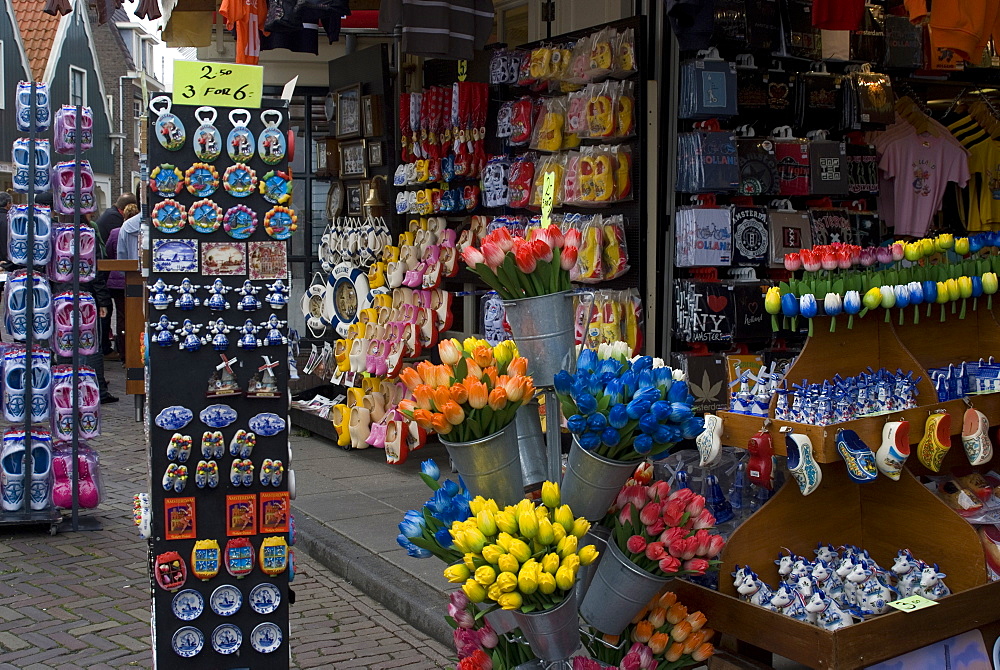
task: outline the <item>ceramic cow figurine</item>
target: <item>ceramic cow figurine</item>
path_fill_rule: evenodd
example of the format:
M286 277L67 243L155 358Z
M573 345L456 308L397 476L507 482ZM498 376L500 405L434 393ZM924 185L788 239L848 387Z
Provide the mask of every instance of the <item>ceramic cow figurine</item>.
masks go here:
M801 576L794 585L795 590L797 591L804 601L808 600L813 594L817 588L815 582L811 576Z
M932 566L926 566L922 568L919 586L914 590L914 595L919 595L931 600L939 600L951 594L950 588L946 586L942 580L948 575L940 572L937 563Z
M842 601L846 607L853 604L855 599L856 585L852 582L848 580L848 575L854 570L855 566L854 554L844 550L838 566L835 571L836 576L843 582L843 594Z
M896 587L900 598L905 598L914 594L915 590L920 584L924 564L913 557L909 549L901 549L897 554L890 570L896 576Z
M822 589L817 589L805 605L806 611L816 615L816 625L826 630L836 630L854 624L853 618L847 612L843 611L833 599L824 593Z
M779 610L785 615L797 620L811 623L815 623L816 617L808 612L805 608L803 599L793 586L787 583L781 583L773 593L771 600L771 605Z
M778 567L778 571L779 579L783 581L788 581L794 563L802 558L786 548L785 552L779 552L777 558L774 562Z
M799 556L793 563L791 571L788 578L789 582L796 583L800 577L810 577L812 574L814 564L804 557Z
M820 589L843 606L844 586L843 580L837 576L836 571L832 564L823 559L818 558L814 565L811 575Z
M889 608L889 603L894 599L895 589L884 582L875 572L872 565L862 558L855 566L847 578L849 582L855 584L856 589L854 596L853 604L863 611L869 611L873 614L878 615L885 613Z
M830 544L819 543L814 553L817 559L824 561L831 566L835 565L838 561L839 555L834 546Z
M762 581L758 577L751 569L747 568L742 583L737 587L737 591L743 599L751 603L773 611L777 611L771 604L771 600L773 593L769 586Z
M748 566L741 567L737 565L734 566L734 570L731 574L734 580L733 583L733 588L738 589L746 575L746 571L749 569Z

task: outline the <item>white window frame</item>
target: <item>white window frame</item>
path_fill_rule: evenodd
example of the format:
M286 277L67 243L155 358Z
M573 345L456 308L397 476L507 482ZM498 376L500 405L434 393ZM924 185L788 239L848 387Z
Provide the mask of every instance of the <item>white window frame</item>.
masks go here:
M88 84L88 74L86 70L70 64L69 69L69 100L70 104L76 104L73 102L74 84L74 74L79 72L82 76L81 106L88 106L87 94Z
M0 39L0 91L6 91L6 85L4 71L5 73L5 62L6 54L4 41ZM0 110L6 109L5 105L6 99L4 95L0 92Z

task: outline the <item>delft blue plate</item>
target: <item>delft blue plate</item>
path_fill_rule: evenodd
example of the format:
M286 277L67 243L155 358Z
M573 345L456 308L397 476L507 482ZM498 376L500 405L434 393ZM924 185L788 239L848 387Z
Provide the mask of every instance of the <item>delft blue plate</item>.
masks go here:
M176 654L184 658L188 658L196 656L202 650L204 643L204 637L202 633L199 629L190 626L186 626L177 630L172 637L172 647Z
M260 624L253 629L250 639L252 647L257 651L261 653L270 653L276 650L281 646L282 640L282 633L281 629L276 623L266 622Z
M201 421L207 426L218 429L227 427L237 419L237 412L229 406L224 404L215 404L207 407L200 412L199 416Z
M285 419L273 413L260 413L250 419L248 423L250 430L260 435L267 436L273 436L284 430L286 425Z
M242 607L242 595L239 589L235 586L229 584L225 584L215 589L210 598L210 604L212 611L221 616L230 616L236 613Z
M264 582L258 585L252 589L248 597L250 606L256 613L265 615L273 613L279 606L281 599L281 594L279 589L274 584Z
M193 412L182 406L172 406L164 408L155 419L156 425L165 430L177 431L183 428L193 419Z
M217 627L212 634L212 645L214 650L220 654L226 655L234 653L238 651L242 643L242 633L238 627L228 622Z
M204 609L204 600L202 595L198 592L192 589L186 589L176 594L172 600L171 606L173 612L178 619L185 621L191 621L198 618L202 613Z

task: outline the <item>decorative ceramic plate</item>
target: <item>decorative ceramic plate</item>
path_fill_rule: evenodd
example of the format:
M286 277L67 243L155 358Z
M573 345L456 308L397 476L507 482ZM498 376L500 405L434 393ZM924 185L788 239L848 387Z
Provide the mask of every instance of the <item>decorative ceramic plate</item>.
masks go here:
M156 425L165 430L175 431L184 428L193 418L193 412L187 408L182 406L171 406L165 408L156 416L155 421Z
M210 608L217 614L221 616L230 616L236 613L242 607L242 595L240 591L237 587L230 584L225 584L215 589L210 598Z
M279 589L274 585L266 582L256 585L250 592L248 597L250 606L256 613L265 615L270 614L277 610L281 600L281 594Z
M213 631L211 641L214 650L220 654L226 655L234 653L238 651L242 643L242 633L238 627L230 623L226 623L219 626Z
M266 622L260 624L253 629L250 639L252 647L257 651L261 653L270 653L276 650L281 646L282 640L282 633L281 629L276 623Z
M172 637L172 646L176 654L184 658L190 658L196 656L202 649L204 645L204 637L202 633L199 629L190 626L186 626L177 630Z
M217 429L227 427L237 419L237 412L229 406L224 404L215 404L207 407L202 410L199 415L201 422L208 426Z
M186 589L176 594L172 600L171 606L173 612L177 618L183 621L191 621L198 618L202 613L204 609L204 600L202 595L198 592L192 589Z
M250 419L248 423L250 430L260 435L267 436L273 436L285 429L286 424L285 419L273 413L260 413Z

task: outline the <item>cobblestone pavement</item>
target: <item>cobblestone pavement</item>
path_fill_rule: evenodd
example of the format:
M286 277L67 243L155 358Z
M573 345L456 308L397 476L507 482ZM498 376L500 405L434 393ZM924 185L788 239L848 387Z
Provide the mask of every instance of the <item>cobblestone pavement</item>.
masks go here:
M123 398L119 404L103 405L103 436L93 445L100 448L105 499L99 510L82 512L101 520L103 531L49 534L47 526L31 528L0 527L0 670L150 668L149 595L145 545L138 538L131 520L131 495L145 488L146 460L141 425L135 422L132 398L123 394L124 375L116 364L107 365L111 388ZM291 608L291 642L293 667L343 669L429 669L454 667L451 651L419 632L297 549L295 590L298 602Z

